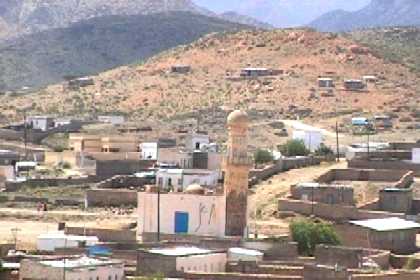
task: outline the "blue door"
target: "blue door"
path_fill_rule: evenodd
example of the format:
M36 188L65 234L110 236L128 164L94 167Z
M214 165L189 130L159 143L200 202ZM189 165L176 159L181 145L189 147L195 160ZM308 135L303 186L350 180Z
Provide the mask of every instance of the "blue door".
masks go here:
M185 212L175 212L175 233L188 233L189 214Z

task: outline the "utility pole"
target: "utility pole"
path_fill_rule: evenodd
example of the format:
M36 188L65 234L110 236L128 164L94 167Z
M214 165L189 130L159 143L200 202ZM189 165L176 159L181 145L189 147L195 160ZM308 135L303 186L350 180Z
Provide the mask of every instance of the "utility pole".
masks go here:
M161 187L158 183L157 196L157 239L159 243L161 239L160 233L161 229L160 231L160 189Z
M28 159L27 144L28 140L27 142L27 117L26 110L25 108L23 112L24 114L24 150L25 150L24 152L25 156L24 160L26 161Z
M340 156L339 143L339 139L338 124L338 120L336 120L336 146L337 158L337 162L340 162Z

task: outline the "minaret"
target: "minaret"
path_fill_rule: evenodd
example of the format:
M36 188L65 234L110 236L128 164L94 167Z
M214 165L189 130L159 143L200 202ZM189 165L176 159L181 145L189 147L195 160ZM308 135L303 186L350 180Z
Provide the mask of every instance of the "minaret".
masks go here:
M251 164L251 160L248 154L248 115L244 112L238 110L231 113L228 117L227 123L229 135L227 150L223 163L225 174L224 191L226 202L226 219L225 236L243 236L247 225L247 201L248 183L249 171Z

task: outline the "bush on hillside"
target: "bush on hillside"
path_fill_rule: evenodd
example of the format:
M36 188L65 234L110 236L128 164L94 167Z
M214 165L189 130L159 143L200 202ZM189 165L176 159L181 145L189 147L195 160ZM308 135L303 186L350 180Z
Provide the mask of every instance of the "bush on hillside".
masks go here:
M315 249L316 245L320 244L335 245L340 245L340 241L337 234L331 225L326 223L320 222L315 222L308 220L298 220L290 223L290 230L292 234L293 241L298 242L298 248L299 254L313 256Z
M333 155L334 153L334 151L329 147L324 144L321 144L319 148L315 151L315 155L320 156L326 156Z
M309 154L310 152L306 147L303 141L301 140L290 140L285 144L286 145L280 146L280 152L285 156L305 156Z
M272 162L274 159L272 154L270 151L261 149L257 149L254 154L254 159L256 164L262 164Z

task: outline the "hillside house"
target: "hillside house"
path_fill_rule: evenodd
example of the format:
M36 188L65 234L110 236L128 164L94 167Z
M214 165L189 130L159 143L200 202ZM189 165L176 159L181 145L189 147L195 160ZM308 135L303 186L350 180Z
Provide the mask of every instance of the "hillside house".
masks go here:
M378 129L389 129L393 127L393 122L391 117L386 115L377 115L375 116L374 117L375 127Z
M171 71L172 73L185 74L189 73L191 70L191 66L187 65L174 65L172 66L171 67Z
M373 84L377 83L378 79L376 76L372 75L366 75L362 77L363 82L366 84Z
M98 116L98 121L104 123L106 123L114 125L120 125L125 123L125 117L120 115L104 115L102 116Z
M210 143L210 138L208 134L204 133L192 133L187 136L186 143L186 149L189 151L193 151L197 150L199 151L203 149L204 147L209 145Z
M417 251L416 238L417 233L420 228L420 224L398 218L386 218L382 219L374 219L354 221L350 221L351 224L359 228L358 233L365 238L367 238L371 248L378 249L388 250L398 254L409 254Z
M154 142L150 142L152 143L141 143L140 146L141 159L157 160L158 158L158 143Z
M30 128L36 130L40 130L45 132L54 127L54 118L46 116L31 116L26 119L26 123L29 129Z
M91 78L86 77L83 77L79 78L73 79L68 82L68 88L73 90L77 90L80 88L89 86L94 85L94 80Z
M14 165L14 164L20 160L20 156L19 153L8 150L0 150L0 166Z
M120 152L127 153L135 153L139 152L139 142L137 137L129 135L126 136L122 135L104 136L98 135L76 134L70 134L69 139L69 143L70 149L76 152L89 152L122 153Z
M322 77L320 78L318 78L318 86L321 88L331 88L335 86L334 84L334 80L332 78Z
M265 68L259 67L261 68L253 67L249 67L241 69L240 76L243 77L258 77L267 76L271 75L271 71L267 68Z
M352 91L359 91L364 90L366 86L364 82L362 80L350 79L344 81L344 86L345 90Z

